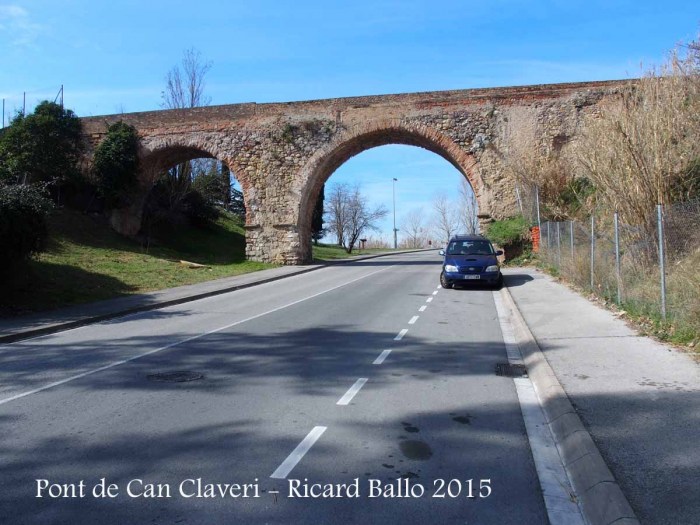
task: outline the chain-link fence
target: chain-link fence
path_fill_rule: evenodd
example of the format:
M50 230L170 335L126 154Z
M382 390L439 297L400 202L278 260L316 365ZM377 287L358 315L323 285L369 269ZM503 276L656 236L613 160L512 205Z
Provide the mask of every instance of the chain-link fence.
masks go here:
M649 211L642 224L627 224L617 215L592 217L589 221L543 222L540 229L540 257L561 275L581 287L636 313L673 322L676 330L690 330L695 334L700 328L700 199L657 208Z

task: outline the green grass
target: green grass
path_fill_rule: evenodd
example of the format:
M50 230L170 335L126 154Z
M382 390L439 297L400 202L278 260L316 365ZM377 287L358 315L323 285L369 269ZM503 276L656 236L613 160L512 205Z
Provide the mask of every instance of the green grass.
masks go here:
M112 231L102 218L94 218L66 208L54 212L50 222L50 236L47 250L29 262L27 266L7 281L0 298L0 316L16 315L81 303L195 283L269 268L273 266L245 260L245 234L240 220L231 215L223 215L212 228L202 229L186 225L163 225L153 233L150 246L146 249L137 241L123 237ZM192 269L179 263L180 259L205 264L207 268Z
M376 248L360 250L355 249L351 254L348 254L345 249L337 245L324 244L320 243L317 245L312 245L312 255L314 260L321 261L325 261L343 259L359 255L364 255L380 253L392 251L390 249Z

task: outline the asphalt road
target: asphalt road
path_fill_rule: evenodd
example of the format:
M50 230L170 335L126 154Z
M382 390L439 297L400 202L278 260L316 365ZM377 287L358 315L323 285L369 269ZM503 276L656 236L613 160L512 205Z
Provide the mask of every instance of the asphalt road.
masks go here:
M508 362L492 294L485 289L445 290L437 288L440 258L432 253L417 253L338 265L248 289L0 347L0 524L131 523L381 523L546 524L547 517L513 381L494 374L496 362ZM151 375L172 372L200 373L203 378L185 382L156 381ZM304 482L335 497L302 497ZM197 497L197 479L212 486L216 497ZM221 496L226 484L250 484L246 498L238 488ZM103 478L113 497L95 490Z

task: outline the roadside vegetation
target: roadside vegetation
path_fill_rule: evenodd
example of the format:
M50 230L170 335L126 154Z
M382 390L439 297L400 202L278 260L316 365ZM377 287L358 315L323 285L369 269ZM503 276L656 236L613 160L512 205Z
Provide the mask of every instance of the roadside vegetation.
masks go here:
M58 307L195 283L268 268L272 266L244 260L245 236L240 217L224 211L208 228L163 223L153 232L148 250L137 240L126 238L113 231L103 216L86 214L67 208L55 210L50 216L46 249L13 273L12 279L4 283L0 303L0 316L19 315Z
M84 148L80 119L68 108L44 100L31 113L17 113L0 135L0 315L16 315L74 304L199 282L261 269L271 266L245 260L245 210L242 193L234 187L234 179L225 164L211 159L192 159L147 175L149 181L141 180L138 152L140 139L134 128L120 121L108 127L104 138L93 152L90 169L81 164ZM210 67L195 50L187 50L181 68L177 66L168 73L162 104L168 108L194 107L208 103L209 99L203 94L204 76ZM111 228L126 216L133 221L130 237L119 235ZM118 214L134 205L140 206L144 183L151 186L140 214Z
M506 168L520 183L520 194L538 193L541 221L574 223L576 236L585 241L574 250L574 257L567 255L570 237L567 227L565 248L538 259L540 266L617 310L618 314L631 320L644 332L698 351L700 346L700 234L700 109L700 40L676 47L663 66L646 71L639 80L630 83L584 120L580 134L575 141L562 140L548 145L525 144L520 151L512 151L506 160ZM660 306L660 279L656 206L660 204L663 208L667 293L667 314L664 320ZM622 302L618 303L615 264L613 218L616 211L620 222ZM591 216L594 220L596 240L594 282L591 287L590 234ZM488 230L491 237L501 235L504 225L496 223ZM528 226L537 225L535 214L526 218ZM555 240L562 233L557 225Z
M340 259L344 259L355 256L391 252L391 248L377 248L355 249L353 253L348 253L346 249L342 246L330 244L320 243L312 246L312 253L314 261L328 261Z

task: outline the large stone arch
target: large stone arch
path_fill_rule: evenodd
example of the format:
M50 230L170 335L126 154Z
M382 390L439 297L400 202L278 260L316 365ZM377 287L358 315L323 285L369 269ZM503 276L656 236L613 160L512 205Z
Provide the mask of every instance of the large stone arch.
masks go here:
M159 137L142 139L139 148L139 187L134 195L132 204L125 208L112 210L110 217L110 223L115 230L124 235L131 236L137 235L141 227L144 207L147 197L158 177L168 169L180 163L199 158L210 158L224 162L241 185L245 200L248 193L243 171L238 168L234 159L225 151L217 149L215 142L201 140L190 135L185 135L180 137Z
M311 259L310 246L311 248L310 228L314 207L321 188L331 175L344 163L352 157L371 148L392 144L397 144L421 147L437 154L452 164L469 182L476 196L481 216L489 216L489 205L483 183L477 169L477 162L473 155L437 129L420 123L397 120L380 120L356 126L341 133L313 155L302 169L300 179L302 183L298 212L299 260L306 262Z

